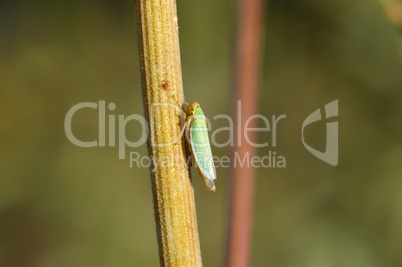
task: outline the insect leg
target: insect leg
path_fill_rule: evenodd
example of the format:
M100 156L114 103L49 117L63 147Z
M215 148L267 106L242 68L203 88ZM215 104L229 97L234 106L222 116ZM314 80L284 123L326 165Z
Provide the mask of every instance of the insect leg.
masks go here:
M186 120L180 132L179 138L173 143L175 144L179 143L181 140L185 130L186 130L186 127L187 129L190 122L191 122L190 120Z

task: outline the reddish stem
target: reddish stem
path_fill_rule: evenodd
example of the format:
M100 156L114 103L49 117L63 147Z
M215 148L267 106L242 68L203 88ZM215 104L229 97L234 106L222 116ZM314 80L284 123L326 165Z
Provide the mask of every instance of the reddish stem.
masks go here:
M235 79L236 96L235 100L241 100L241 109L236 111L235 122L236 126L235 139L236 144L234 151L233 160L236 154L242 159L248 154L249 159L253 158L256 154L255 147L248 142L256 143L256 136L255 131L244 133L244 125L248 118L257 113L258 93L259 67L262 26L263 4L263 0L241 0L239 8L239 16L237 37ZM246 164L243 168L238 166L232 170L232 179L230 201L229 233L228 238L228 248L226 258L226 266L249 266L253 205L254 168ZM256 127L256 120L252 120L248 125L248 129ZM237 108L239 108L238 103L234 103ZM249 141L246 140L246 134Z

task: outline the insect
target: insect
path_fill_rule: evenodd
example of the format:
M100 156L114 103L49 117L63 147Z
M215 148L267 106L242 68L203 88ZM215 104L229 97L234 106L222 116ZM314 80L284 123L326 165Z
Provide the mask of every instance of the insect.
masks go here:
M188 104L185 110L182 109L178 102L173 96L169 94L169 84L164 82L163 87L167 93L176 103L182 111L185 117L185 121L180 135L181 137L186 130L190 149L193 160L195 163L197 171L204 183L210 191L215 191L216 187L215 186L216 172L213 160L211 148L208 134L208 130L204 113L199 104L200 103L195 102Z

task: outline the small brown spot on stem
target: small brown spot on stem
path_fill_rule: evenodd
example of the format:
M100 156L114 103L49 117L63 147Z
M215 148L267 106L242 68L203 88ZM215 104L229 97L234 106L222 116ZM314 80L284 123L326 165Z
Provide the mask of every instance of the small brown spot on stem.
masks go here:
M165 91L169 91L170 88L169 81L166 81L162 86Z

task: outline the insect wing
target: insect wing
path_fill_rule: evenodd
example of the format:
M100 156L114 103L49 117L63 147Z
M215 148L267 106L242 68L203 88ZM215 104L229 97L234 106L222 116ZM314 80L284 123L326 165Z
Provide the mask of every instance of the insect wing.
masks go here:
M213 180L216 179L216 173L212 155L206 122L203 116L200 118L194 118L190 125L190 135L191 147L194 159L203 177L209 180Z

